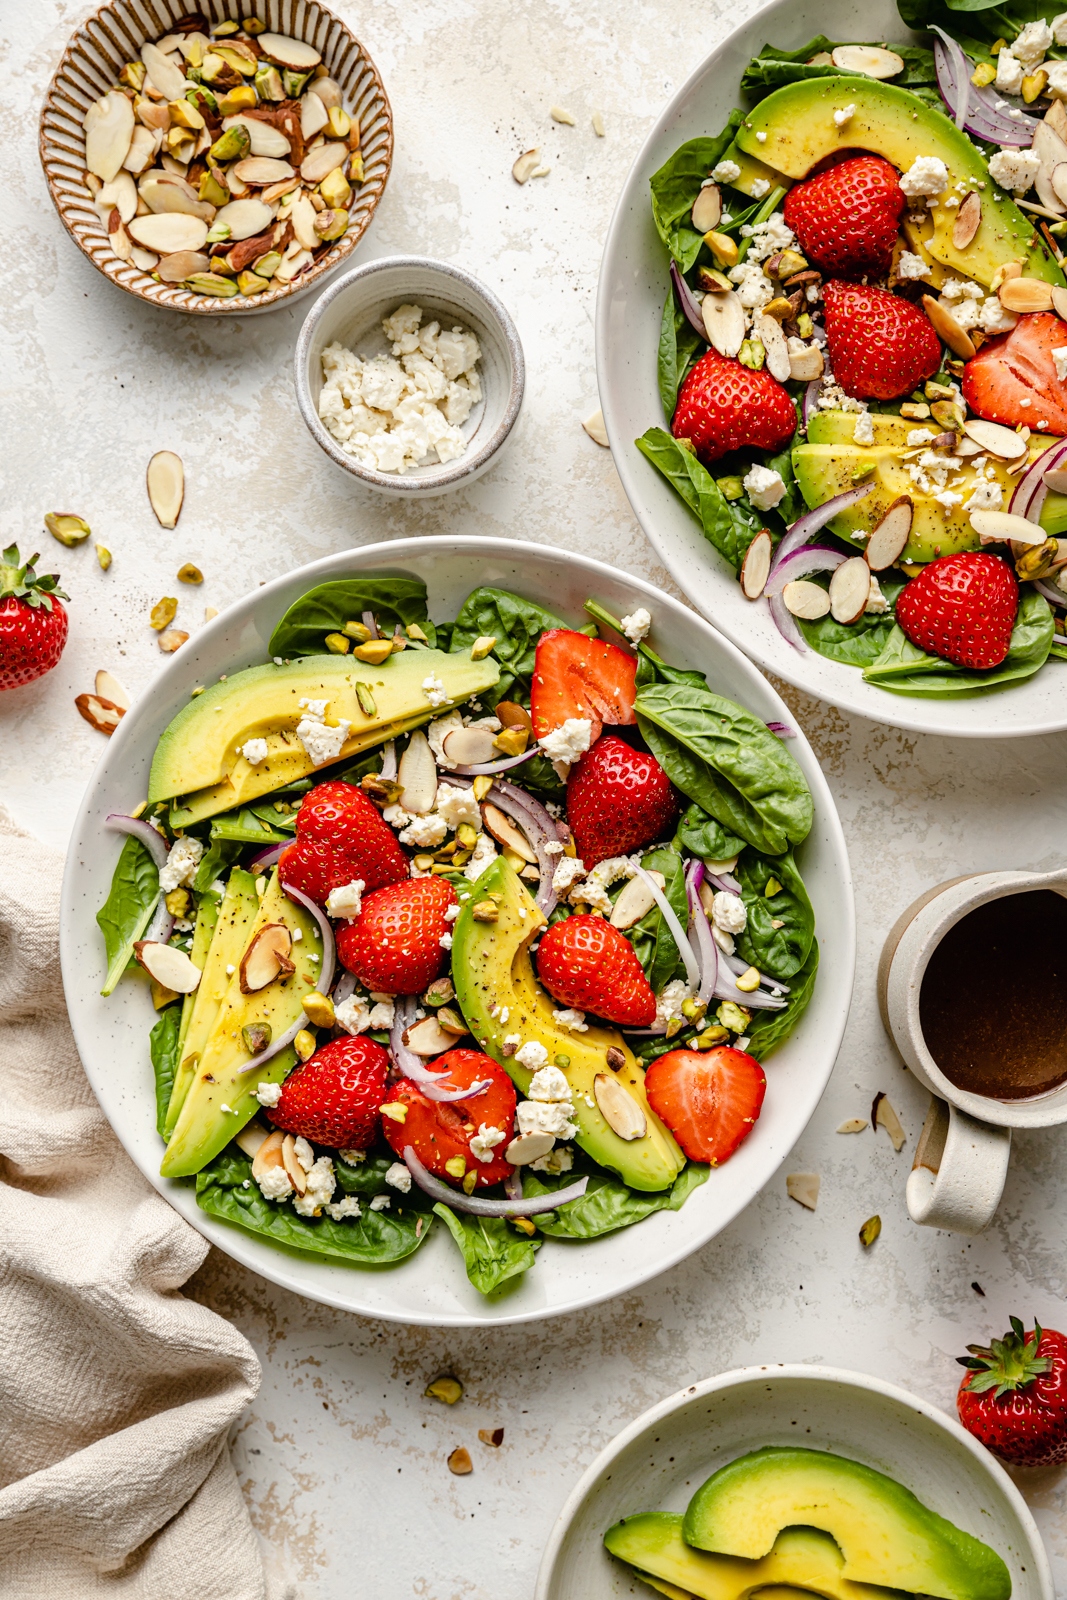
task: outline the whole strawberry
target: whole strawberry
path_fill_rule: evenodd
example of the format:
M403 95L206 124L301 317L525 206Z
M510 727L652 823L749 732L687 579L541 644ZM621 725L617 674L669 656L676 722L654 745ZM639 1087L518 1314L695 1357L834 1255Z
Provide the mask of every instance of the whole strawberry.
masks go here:
M871 273L881 275L888 271L898 232L898 223L906 203L895 167L879 156L865 155L849 159L794 187L786 195L783 217L812 265L827 273L848 277Z
M454 889L440 877L424 877L385 887L363 898L360 916L336 933L337 957L370 991L410 995L426 988L439 974L448 956L442 940L452 927L445 913L457 903Z
M280 877L324 906L330 891L359 879L369 891L407 879L410 866L391 829L361 789L340 781L329 781L314 788L305 796L298 814L296 840L282 851L279 861Z
M571 769L567 787L567 813L579 856L588 869L609 857L625 855L672 832L679 812L676 794L665 772L651 754L636 750L616 736L602 736Z
M312 1142L334 1148L366 1149L378 1133L379 1108L385 1098L390 1056L380 1044L363 1036L338 1038L321 1048L285 1080L278 1103L266 1111L267 1118L277 1127Z
M941 344L927 316L908 301L881 288L832 280L824 288L824 321L833 376L838 385L853 398L888 400L901 397L938 371L941 361Z
M681 385L671 428L674 438L690 440L699 458L707 464L744 446L776 452L791 438L796 428L796 411L787 390L764 370L754 371L710 348L691 370Z
M957 1406L962 1424L998 1457L1018 1465L1043 1466L1067 1462L1067 1336L1054 1330L1043 1330L1037 1321L1028 1335L1018 1317L1010 1317L1011 1330L1002 1340L993 1340L988 1348L969 1344L970 1356L956 1359L969 1370L958 1391Z
M621 933L602 917L578 913L550 926L541 938L537 954L538 975L545 988L563 1006L589 1011L612 1022L631 1027L647 1027L655 1020L656 999L634 950Z
M897 599L896 618L903 632L917 647L967 668L983 669L998 666L1007 656L1018 605L1018 583L1006 561L986 552L964 552L936 559L906 585Z
M17 547L13 544L0 554L0 691L28 684L51 670L59 661L67 638L68 615L60 600L68 597L58 586L58 575L50 574L38 577L35 571L36 553L21 565Z

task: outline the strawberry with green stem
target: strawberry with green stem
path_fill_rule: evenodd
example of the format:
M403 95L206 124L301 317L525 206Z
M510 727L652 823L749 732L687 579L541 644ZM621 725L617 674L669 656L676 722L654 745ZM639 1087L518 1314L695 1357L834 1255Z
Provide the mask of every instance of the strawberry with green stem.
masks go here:
M962 1424L996 1455L1015 1464L1033 1466L1058 1464L1067 1461L1067 1335L1042 1328L1036 1321L1029 1335L1018 1317L1010 1317L1011 1330L1001 1339L993 1339L988 1348L969 1344L969 1355L957 1359L968 1371L958 1390L957 1405Z
M60 659L68 633L68 615L60 600L69 598L59 587L59 574L36 575L36 553L21 565L17 546L11 545L0 554L0 691L28 684L52 669Z

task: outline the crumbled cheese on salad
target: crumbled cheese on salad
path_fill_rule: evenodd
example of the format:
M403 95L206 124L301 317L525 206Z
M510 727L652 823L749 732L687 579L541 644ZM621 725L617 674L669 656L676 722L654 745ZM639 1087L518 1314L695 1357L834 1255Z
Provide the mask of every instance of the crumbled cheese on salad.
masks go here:
M710 174L711 179L718 183L731 184L740 176L741 170L737 163L728 159L719 161Z
M729 270L728 277L736 286L739 299L743 308L752 311L760 310L774 298L777 292L774 284L764 273L758 262L746 260Z
M760 510L769 510L778 505L785 493L785 485L780 473L763 465L757 464L752 466L743 479L743 485L753 506Z
M1003 492L999 482L980 479L975 484L970 497L965 503L965 510L1001 510L1003 506Z
M750 191L753 198L760 199L764 197L770 190L770 181L763 178L757 178L752 182Z
M1067 62L1061 61L1047 62L1045 69L1048 75L1048 81L1045 92L1053 99L1067 99Z
M371 1010L364 997L353 995L334 1006L335 1023L351 1035L358 1035L368 1030L371 1025Z
M325 718L328 702L324 700L301 699L298 704L304 713L296 728L296 734L313 765L318 767L336 759L340 755L351 725L349 721L340 718L333 726L325 724Z
M897 276L903 281L924 279L930 270L923 258L917 254L905 250L901 252L897 265Z
M411 1173L405 1164L395 1161L387 1170L385 1174L385 1182L404 1194L410 1193L412 1185Z
M645 639L650 629L652 621L651 615L646 608L638 608L631 614L622 618L621 623L622 630L625 636L632 644L636 645Z
M979 320L983 330L989 334L1009 331L1017 325L1018 317L1001 304L998 296L992 294L982 304Z
M417 816L400 832L399 839L403 843L422 848L434 848L442 843L447 835L449 824L443 816L430 813L425 815Z
M478 1132L471 1138L469 1147L471 1154L483 1164L492 1162L494 1148L504 1142L507 1136L501 1128L482 1122L479 1127Z
M569 765L576 761L590 747L592 727L591 720L583 718L567 718L561 726L553 730L539 741L541 748L551 761Z
M1051 352L1057 377L1061 381L1067 381L1067 346L1053 348Z
M1042 18L1027 23L1021 30L1011 46L1011 52L1029 74L1042 62L1046 53L1053 43L1053 35L1049 24Z
M359 1200L354 1196L345 1196L341 1201L325 1205L325 1212L333 1221L340 1221L347 1217L358 1218L361 1214L361 1208ZM372 1199L371 1209L378 1209Z
M478 837L472 854L464 870L464 877L471 882L475 882L488 865L497 858L498 853L491 837L483 831Z
M715 926L732 935L736 935L745 929L747 922L747 911L743 900L739 895L725 891L716 891L712 901L712 920Z
M294 1191L290 1178L283 1167L278 1166L270 1168L257 1179L258 1185L264 1198L270 1200L283 1200Z
M665 985L657 997L656 1021L665 1023L682 1016L681 1007L686 1000L692 998L693 992L689 985L681 979L675 979Z
M1041 167L1041 158L1031 150L1009 149L1000 151L990 159L988 165L990 176L1002 187L1015 194L1023 194L1031 188Z
M265 738L257 737L248 740L241 748L241 754L248 763L253 766L258 765L268 757L268 746Z
M422 682L422 688L432 706L437 707L446 703L449 697L442 681L431 673Z
M749 261L761 262L773 255L794 245L796 241L794 233L785 222L783 212L774 212L771 217L755 225L743 224L740 230L742 237L750 239L748 254Z
M178 888L192 885L200 861L204 853L204 845L197 838L181 836L174 841L169 851L166 861L159 871L159 888L165 894Z
M899 185L903 193L910 198L927 197L936 197L944 191L948 182L948 171L946 165L940 158L933 156L921 156L916 158L906 173L902 175Z
M1024 67L1009 47L1003 46L998 54L995 87L1000 93L1017 94L1021 92Z
M868 596L864 609L866 614L884 614L888 608L888 602L881 590L877 575L872 573L870 577L870 586Z
M435 804L436 813L450 829L455 830L465 823L477 830L481 830L482 822L480 806L472 790L454 786L443 780L438 787Z
M573 1032L583 1032L588 1031L588 1025L585 1021L585 1013L572 1007L561 1010L553 1010L553 1018L557 1026Z
M851 121L855 113L855 104L850 104L833 112L833 121L837 127L844 127L847 123Z
M547 1060L547 1048L538 1041L529 1041L521 1046L515 1053L515 1059L518 1064L536 1073L544 1064Z
M323 1156L315 1160L306 1169L306 1189L304 1194L295 1196L292 1203L295 1211L301 1216L314 1216L319 1214L326 1203L332 1198L336 1185L333 1163L331 1157ZM298 1139L296 1143L297 1151L306 1141ZM305 1161L298 1156L303 1166ZM312 1154L308 1146L308 1155Z
M327 897L326 906L327 913L331 918L353 920L359 916L361 911L361 898L365 885L364 880L355 879L330 891Z
M552 888L560 898L566 896L575 882L586 875L586 870L581 858L562 856L553 872Z
M573 1152L571 1148L566 1146L557 1146L543 1156L530 1163L530 1170L543 1172L553 1175L560 1175L573 1169Z
M255 1097L262 1107L274 1107L279 1103L282 1093L282 1087L280 1083L265 1082L259 1084L254 1091Z
M854 427L853 438L854 442L862 446L873 445L875 440L873 421L869 412L865 411L858 416Z

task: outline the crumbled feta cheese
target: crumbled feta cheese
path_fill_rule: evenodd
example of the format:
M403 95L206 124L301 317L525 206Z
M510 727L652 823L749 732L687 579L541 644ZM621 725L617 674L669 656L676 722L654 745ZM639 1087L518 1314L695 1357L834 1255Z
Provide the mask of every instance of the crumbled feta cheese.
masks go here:
M159 872L159 887L164 894L180 887L192 885L200 861L204 853L204 846L198 839L188 836L181 836L175 840L169 851L166 861Z
M916 158L906 173L902 175L899 186L904 194L910 198L921 197L935 197L943 192L948 182L948 171L946 165L940 158L932 156L921 156Z
M962 298L948 308L959 327L965 330L977 326L980 318L980 309L972 298Z
M925 278L930 270L923 258L919 255L905 250L901 252L897 265L897 276L902 280L919 280Z
M453 943L453 936L451 932L445 931L439 938L438 942L441 948L447 951L452 949Z
M255 1087L254 1094L260 1105L264 1107L274 1107L279 1103L282 1092L282 1087L281 1083L264 1082Z
M1046 53L1053 43L1053 34L1047 22L1042 18L1028 23L1023 27L1010 48L1016 60L1020 62L1028 73L1032 73L1037 66L1041 64Z
M325 1212L333 1221L340 1221L347 1217L358 1218L361 1214L360 1201L354 1196L345 1196L341 1201L325 1205ZM373 1200L370 1208L375 1209Z
M853 439L856 444L863 446L873 445L875 440L873 421L869 412L865 412L858 415L854 428Z
M563 1102L572 1100L572 1089L563 1072L556 1065L543 1065L534 1073L527 1094L528 1099L545 1102Z
M401 805L395 803L384 807L382 814L383 818L393 829L400 829L407 826L413 819L413 814L406 811Z
M373 1212L381 1212L391 1208L391 1196L380 1194L371 1199L369 1209Z
M867 600L864 609L866 614L884 614L888 608L888 603L881 589L877 575L872 573L870 577L870 586Z
M740 230L743 237L750 241L746 259L753 262L761 263L769 257L796 244L795 235L785 222L783 213L779 211L763 222L755 225L744 224Z
M355 879L330 891L326 903L326 911L331 918L353 920L359 916L361 911L361 898L365 885L364 880Z
M478 836L473 852L463 871L464 877L472 883L476 881L490 864L497 859L497 851L491 837L483 831Z
M778 505L785 493L785 485L780 473L773 469L758 464L752 466L743 479L743 485L753 506L760 510L766 511Z
M451 922L457 919L461 912L461 907L457 904L447 906L444 913L446 922Z
M682 980L676 979L668 983L657 996L656 1022L667 1022L682 1015L681 1008L683 1003L693 995L689 985Z
M525 1100L518 1104L516 1117L519 1133L523 1135L533 1133L545 1133L557 1138L572 1138L578 1130L570 1118L574 1109L570 1102L552 1102Z
M270 1168L257 1179L258 1184L263 1197L269 1200L284 1200L292 1191L292 1183L284 1167L278 1166Z
M642 607L621 619L621 625L624 635L632 644L636 645L644 639L650 630L652 619L648 610Z
M574 883L579 879L585 877L586 871L584 864L580 858L564 856L558 861L553 874L552 886L558 897L562 898L566 896Z
M557 1026L573 1032L581 1032L588 1031L588 1025L585 1021L585 1012L572 1008L560 1010L553 1010L553 1018Z
M573 1153L570 1147L564 1146L557 1146L546 1154L529 1164L531 1170L543 1172L553 1175L560 1175L573 1169Z
M710 176L716 183L731 184L740 176L741 169L737 163L727 158L718 162L716 166L711 170Z
M463 824L468 824L478 830L482 827L481 811L473 790L453 785L443 780L439 785L436 796L435 809L437 815L449 829L456 830Z
M1041 159L1033 150L1003 149L990 159L988 165L990 176L1003 188L1017 195L1023 194L1031 188L1041 167Z
M385 1182L404 1194L410 1193L412 1185L411 1173L405 1164L397 1162L390 1165L385 1174Z
M551 761L568 765L574 762L590 747L592 726L591 720L583 718L567 718L561 726L553 730L539 741L541 748Z
M268 746L265 738L258 737L247 740L241 749L241 754L248 763L253 766L258 765L268 757Z
M550 840L543 847L546 854L550 856L554 856L562 854L565 848L563 844L557 840Z
M941 505L944 510L948 511L961 504L964 496L952 490L947 488L938 491L933 496L934 500Z
M529 1041L521 1046L515 1053L515 1059L518 1064L536 1073L547 1060L547 1048L538 1041Z
M1003 508L1003 490L998 482L979 479L974 485L971 495L963 507L967 510L987 510L998 511Z
M304 711L304 715L297 725L296 733L314 767L318 767L337 759L347 738L351 723L341 718L332 727L324 722L328 702L324 700L309 700L301 699L298 704Z
M747 912L744 902L740 896L726 891L716 891L712 901L712 920L715 925L732 935L736 935L745 929L747 921Z
M1016 57L1010 48L1004 46L998 54L995 87L1000 93L1017 94L1021 92L1024 69L1022 64Z
M435 848L443 842L449 828L443 816L431 814L417 816L400 832L399 838L402 843L423 848Z
M909 431L907 435L907 445L911 448L918 448L931 442L935 436L931 430L924 428L917 428Z
M371 1011L365 998L354 995L335 1005L335 1023L351 1035L357 1035L369 1030Z
M608 887L620 879L632 879L640 862L640 856L608 858L598 863L588 874L583 882L572 890L569 898L574 902L580 900L607 916L611 913L612 903L607 893Z
M431 722L425 730L428 742L437 764L442 765L445 760L443 745L445 739L451 732L463 729L462 714L458 709L454 709L445 716Z
M422 682L422 688L432 706L437 707L447 703L449 696L442 681L431 673Z
M493 1149L503 1142L507 1136L501 1128L482 1122L479 1127L478 1132L471 1138L469 1146L471 1154L480 1162L487 1163L493 1161Z
M761 199L769 192L770 186L769 180L762 178L757 178L752 182L750 191L753 198L757 199Z
M832 373L827 370L824 374L818 401L819 409L829 409L856 412L867 411L867 403L847 395L834 380Z
M314 1216L319 1214L326 1203L330 1201L336 1186L332 1158L324 1156L312 1161L311 1167L305 1169L307 1173L306 1193L294 1197L292 1204L295 1211L301 1216ZM299 1138L295 1141L298 1158L305 1165L299 1154L300 1145L307 1143Z
M1053 348L1051 352L1054 364L1057 379L1062 382L1067 380L1067 346Z
M731 282L735 284L742 307L750 311L760 310L775 297L777 291L771 280L767 277L759 263L747 259L729 270L728 276Z
M296 1159L305 1172L309 1172L315 1163L315 1157L311 1144L301 1136L297 1136L294 1142L294 1152Z
M855 113L855 104L850 104L834 111L833 116L833 120L837 127L844 127L853 117Z
M375 1003L370 1010L369 1024L371 1029L382 1030L391 1028L394 1020L394 1002L390 1000L382 1000Z

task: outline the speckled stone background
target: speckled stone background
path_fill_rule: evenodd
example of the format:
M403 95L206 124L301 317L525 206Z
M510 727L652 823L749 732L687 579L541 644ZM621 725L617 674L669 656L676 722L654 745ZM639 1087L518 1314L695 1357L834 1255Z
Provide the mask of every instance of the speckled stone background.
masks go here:
M359 258L417 250L477 271L513 309L527 353L528 395L510 455L468 493L400 510L336 478L295 411L290 356L303 309L219 325L146 309L103 282L63 233L49 202L35 152L40 95L85 5L66 0L2 0L3 141L8 156L0 520L1 539L47 550L73 595L71 640L58 670L0 703L0 796L23 824L61 847L103 741L74 713L73 698L105 664L142 694L161 663L146 612L160 594L180 592L179 625L189 628L268 577L353 543L459 529L580 548L669 587L631 515L609 458L579 428L596 403L592 320L601 243L622 177L660 105L751 5L632 0L599 7L576 0L337 0L381 70L395 109L397 152L390 185ZM782 1174L717 1242L637 1295L570 1319L485 1333L410 1331L325 1310L262 1282L214 1251L189 1290L247 1333L264 1361L264 1386L233 1444L276 1594L295 1600L526 1600L548 1530L571 1485L601 1446L647 1405L700 1377L753 1362L816 1361L878 1373L951 1410L964 1344L1003 1331L1010 1311L1064 1327L1067 1129L1018 1134L1007 1192L996 1224L975 1242L913 1226L902 1193L927 1100L889 1051L876 1014L873 975L881 939L900 910L927 885L972 869L1060 865L1067 836L1067 737L987 744L907 736L788 695L820 756L842 813L857 886L860 947L856 994L844 1048L828 1093L787 1167L822 1174L820 1205L813 1215L787 1199ZM1052 1470L1020 1477L1067 1594L1067 1478ZM189 491L177 531L160 530L143 493L146 459L165 446L184 457ZM68 553L41 531L44 511L77 510L115 554L109 574L99 571L90 545ZM890 1093L909 1135L898 1157L883 1133L837 1137L838 1122L867 1112L876 1089ZM427 1380L446 1369L462 1377L466 1397L451 1410L421 1397ZM536 143L552 173L519 189L509 176L513 158ZM444 1459L461 1442L475 1458L472 1476L452 1478ZM864 1254L856 1229L874 1211L883 1218L882 1238ZM202 590L175 585L176 567L191 559L207 574ZM478 1428L505 1428L500 1450L478 1443ZM576 128L551 122L553 102L573 110ZM601 110L608 136L596 139L589 119Z

